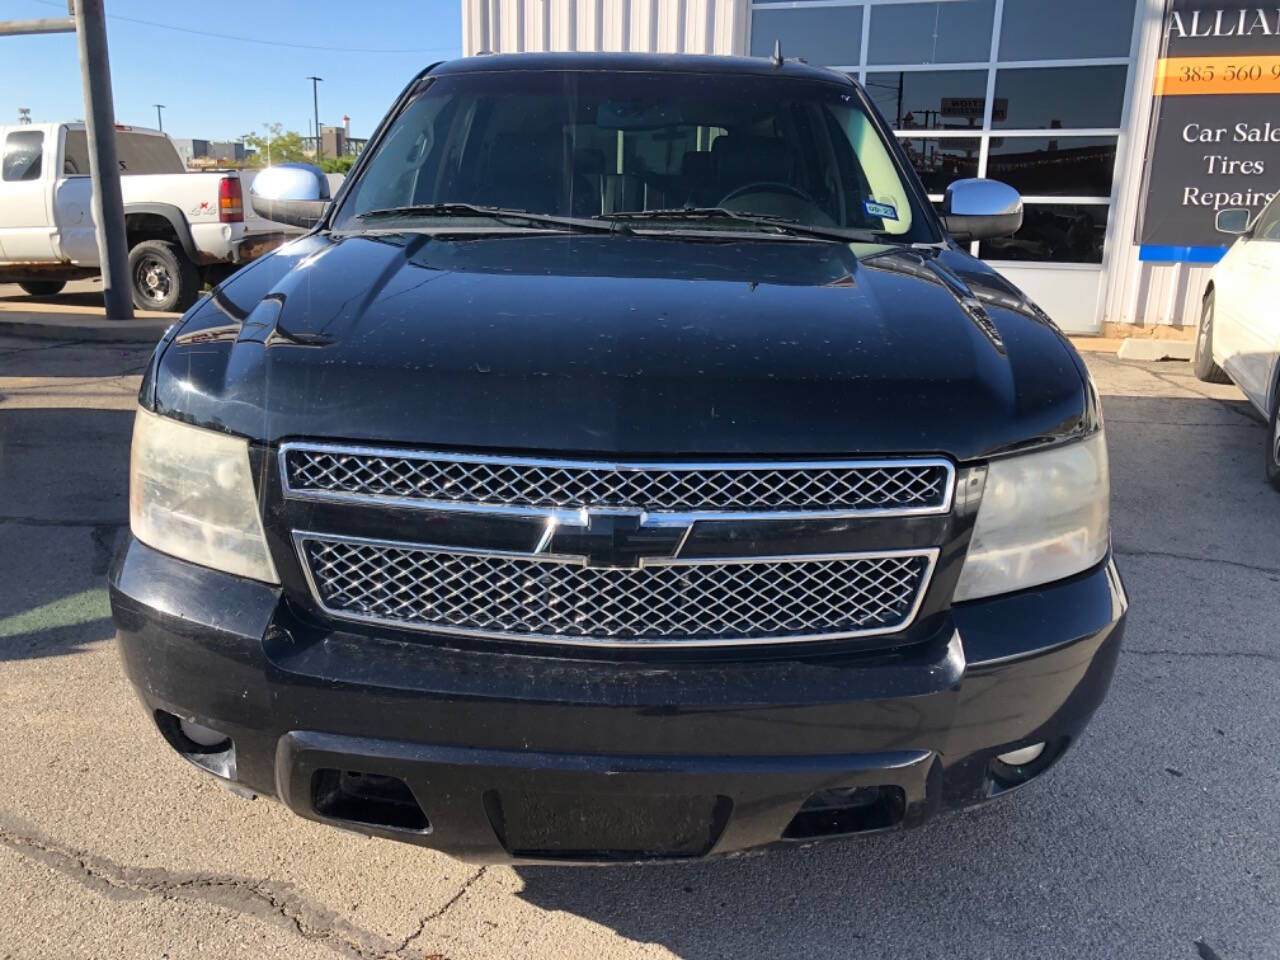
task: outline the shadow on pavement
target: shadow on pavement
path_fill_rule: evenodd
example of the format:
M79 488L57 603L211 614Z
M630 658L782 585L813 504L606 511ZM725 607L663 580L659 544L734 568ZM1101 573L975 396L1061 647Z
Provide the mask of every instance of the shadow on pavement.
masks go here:
M518 867L525 888L517 895L543 910L573 913L639 943L660 945L685 960L749 957L1193 957L1200 936L1222 957L1280 956L1274 892L1280 888L1280 863L1274 856L1280 775L1257 761L1277 744L1280 611L1280 496L1262 478L1264 428L1241 401L1107 396L1104 400L1111 454L1116 549L1132 602L1124 649L1109 698L1076 748L1042 780L991 806L942 818L915 832L880 835L729 860L588 870Z
M113 636L106 600L105 575L117 542L128 528L127 481L132 412L91 409L0 409L0 585L0 660L55 656Z

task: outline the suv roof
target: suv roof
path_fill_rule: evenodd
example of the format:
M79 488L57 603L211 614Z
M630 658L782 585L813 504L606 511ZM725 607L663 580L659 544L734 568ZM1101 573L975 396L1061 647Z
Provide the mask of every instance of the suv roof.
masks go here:
M443 62L429 71L431 75L504 71L620 71L755 75L823 80L853 85L852 79L841 72L808 64L796 59L786 60L779 67L769 58L758 57L602 52L568 52L540 53L485 54Z

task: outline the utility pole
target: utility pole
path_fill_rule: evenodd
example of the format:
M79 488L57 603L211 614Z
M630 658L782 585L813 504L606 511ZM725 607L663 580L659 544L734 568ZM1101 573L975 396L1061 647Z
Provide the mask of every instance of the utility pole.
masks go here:
M103 0L74 0L76 29L80 54L92 188L92 204L97 236L107 319L129 320L133 318L133 306L128 277L128 255L119 168L115 137L115 123Z
M322 155L322 141L318 116L318 82L323 82L323 79L316 76L310 76L306 78L311 80L313 85L313 105L315 140L315 157L318 162Z
M68 17L0 22L0 36L75 32L78 38L91 176L92 202L104 289L104 302L108 319L132 319L133 307L128 281L127 244L116 145L105 20L102 0L68 0ZM29 121L29 112L24 118L20 109L20 118Z
M166 105L157 103L152 105L157 109L157 118L158 128L160 132L163 132L162 111Z

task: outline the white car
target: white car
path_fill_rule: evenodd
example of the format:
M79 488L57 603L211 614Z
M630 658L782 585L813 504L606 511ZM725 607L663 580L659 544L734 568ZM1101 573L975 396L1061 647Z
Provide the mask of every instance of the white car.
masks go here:
M196 301L203 283L219 280L236 265L264 251L246 234L241 181L237 172L188 173L169 137L158 131L117 125L116 138L129 251L129 274L134 304L140 309L183 311ZM58 293L67 281L98 274L99 256L93 217L86 130L82 123L0 126L0 282L17 282L31 296L48 296Z
M1223 210L1217 214L1217 230L1239 237L1212 271L1205 294L1195 350L1194 369L1199 379L1211 382L1234 382L1268 421L1266 475L1271 484L1280 490L1280 425L1277 412L1280 407L1280 193L1250 225L1248 210Z

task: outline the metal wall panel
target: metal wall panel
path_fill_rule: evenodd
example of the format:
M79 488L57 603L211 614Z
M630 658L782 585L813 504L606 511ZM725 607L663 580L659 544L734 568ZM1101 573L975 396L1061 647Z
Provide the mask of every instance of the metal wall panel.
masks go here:
M1115 221L1104 267L1101 320L1112 323L1193 328L1197 323L1210 268L1188 264L1145 263L1138 260L1137 227L1141 209L1146 150L1152 114L1155 65L1160 53L1164 0L1139 0L1137 47L1131 86L1128 127L1120 143L1120 163L1117 168L1113 217Z
M499 53L538 51L596 50L740 55L746 51L750 0L462 0L463 49L465 56L485 51Z

